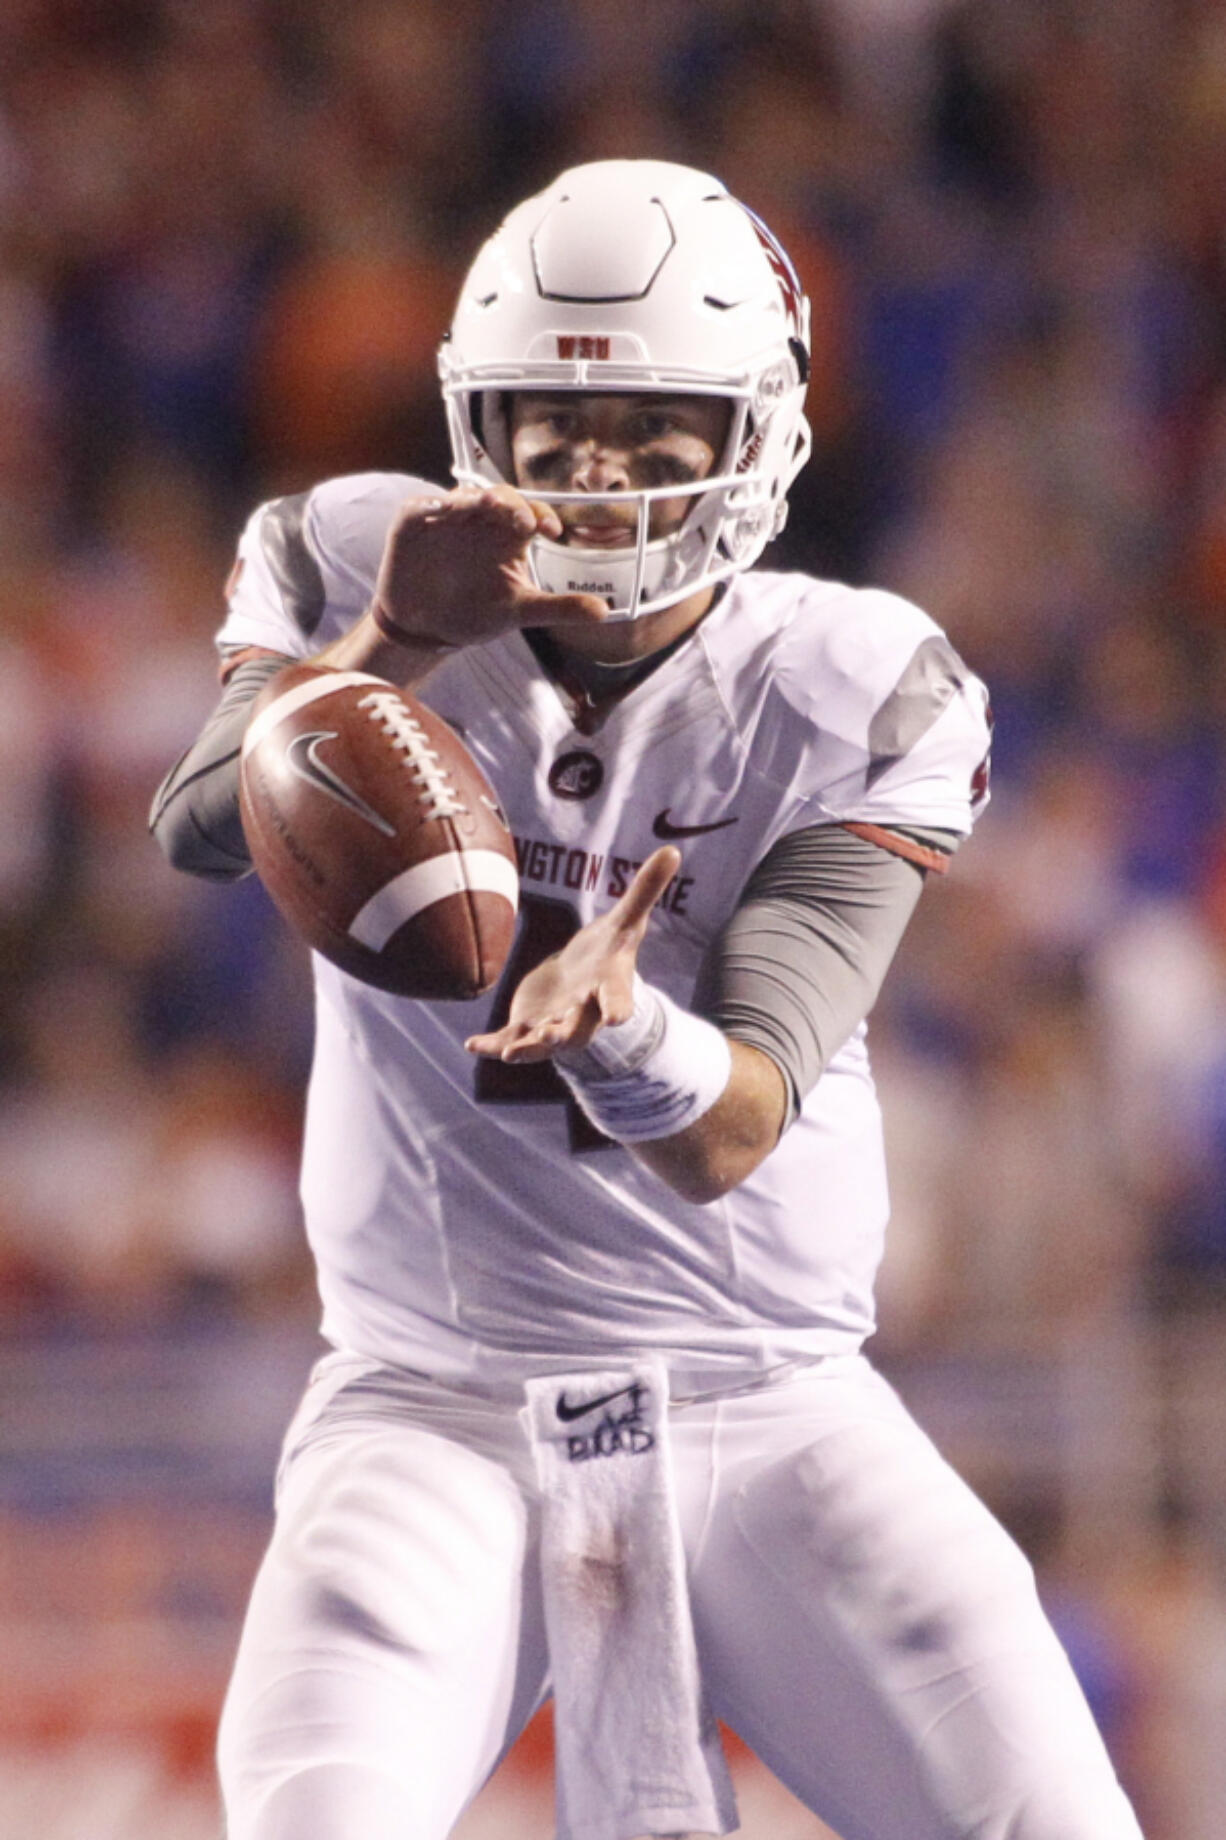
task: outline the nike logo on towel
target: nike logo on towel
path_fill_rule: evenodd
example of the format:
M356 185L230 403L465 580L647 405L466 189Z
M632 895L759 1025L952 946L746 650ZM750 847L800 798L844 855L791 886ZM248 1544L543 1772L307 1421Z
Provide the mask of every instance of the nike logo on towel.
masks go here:
M738 822L738 816L734 815L724 819L708 823L688 826L675 824L670 817L669 808L666 808L656 816L652 826L653 835L662 840L676 840L695 836L725 828Z
M569 1402L565 1393L560 1394L556 1403L557 1418L563 1422L571 1422L626 1395L632 1394L641 1389L631 1385L581 1403L573 1404Z

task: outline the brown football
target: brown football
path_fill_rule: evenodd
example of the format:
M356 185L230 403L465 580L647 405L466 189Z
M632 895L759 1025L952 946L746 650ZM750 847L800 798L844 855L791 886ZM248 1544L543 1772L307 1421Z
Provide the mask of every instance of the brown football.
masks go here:
M374 676L299 664L278 673L261 693L244 737L240 775L241 818L256 870L282 913L314 949L353 976L380 989L414 998L469 999L488 989L500 974L513 939L518 892L515 850L491 786L456 734L417 698Z

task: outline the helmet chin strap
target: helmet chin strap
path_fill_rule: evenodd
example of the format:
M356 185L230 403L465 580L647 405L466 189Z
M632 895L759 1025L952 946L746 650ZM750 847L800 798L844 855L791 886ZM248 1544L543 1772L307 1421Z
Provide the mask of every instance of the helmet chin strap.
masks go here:
M529 545L528 560L537 585L549 593L590 593L607 601L610 620L630 621L671 606L730 572L725 567L712 568L719 510L731 481L703 479L681 485L609 495L637 501L636 538L622 547L591 547L535 537ZM652 501L679 495L693 499L682 526L654 539L649 536ZM540 492L537 496L546 503L599 502L596 495Z
M529 560L538 585L548 593L589 593L607 600L610 620L631 620L655 609L660 595L667 593L668 577L678 575L671 546L664 540L628 546L623 550L581 548L536 537L529 547ZM682 584L674 598L683 598L686 590Z

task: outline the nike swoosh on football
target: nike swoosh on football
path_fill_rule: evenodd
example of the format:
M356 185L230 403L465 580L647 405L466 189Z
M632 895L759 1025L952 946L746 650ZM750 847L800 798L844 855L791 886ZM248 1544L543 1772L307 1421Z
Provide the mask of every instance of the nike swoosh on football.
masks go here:
M571 1405L564 1393L560 1394L556 1403L556 1415L563 1422L570 1422L635 1391L634 1386L629 1386L578 1404Z
M317 749L323 741L337 739L337 731L316 731L295 736L285 748L285 759L292 772L321 792L346 807L385 835L396 836L395 827L371 807L331 768L318 757Z
M719 830L739 822L738 814L717 821L695 825L678 825L671 820L669 808L666 808L656 816L652 826L653 835L663 840L681 839Z

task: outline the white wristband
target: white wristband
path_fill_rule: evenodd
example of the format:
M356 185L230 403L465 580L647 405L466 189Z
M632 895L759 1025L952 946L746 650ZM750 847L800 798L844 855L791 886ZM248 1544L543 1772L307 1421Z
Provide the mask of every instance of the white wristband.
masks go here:
M705 1114L724 1092L731 1074L731 1052L727 1039L716 1026L687 1011L636 975L634 1012L626 1022L601 1029L586 1048L554 1055L554 1063L589 1119L608 1136L620 1142L646 1141L676 1134Z

